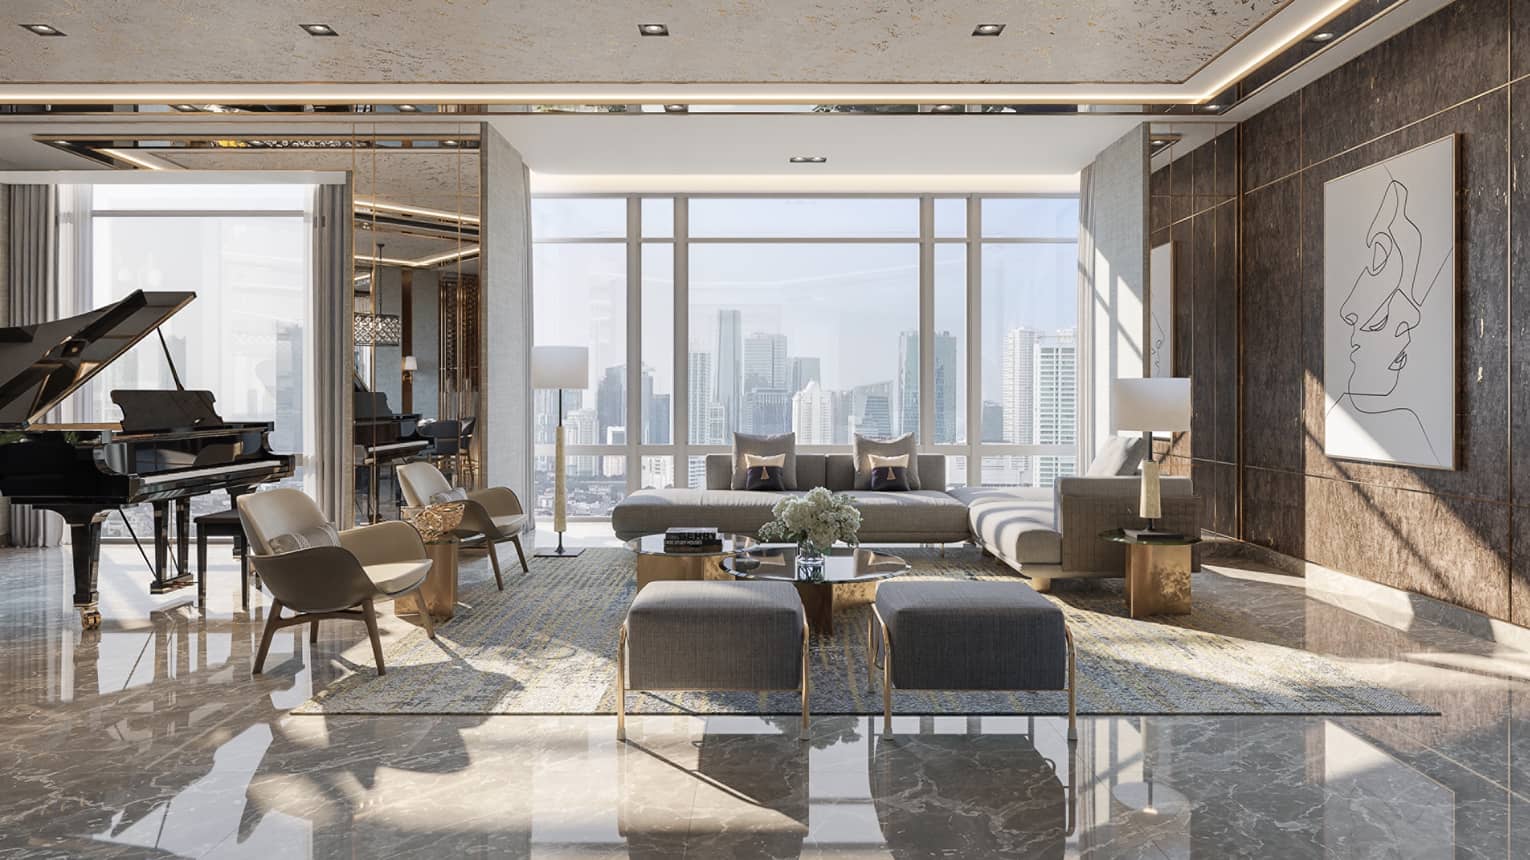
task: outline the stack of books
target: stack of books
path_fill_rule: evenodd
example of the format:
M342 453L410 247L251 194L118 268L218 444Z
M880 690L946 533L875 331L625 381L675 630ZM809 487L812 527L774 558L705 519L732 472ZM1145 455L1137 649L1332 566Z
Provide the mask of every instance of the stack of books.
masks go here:
M722 536L716 528L682 527L674 527L666 530L664 540L664 552L687 553L722 552Z

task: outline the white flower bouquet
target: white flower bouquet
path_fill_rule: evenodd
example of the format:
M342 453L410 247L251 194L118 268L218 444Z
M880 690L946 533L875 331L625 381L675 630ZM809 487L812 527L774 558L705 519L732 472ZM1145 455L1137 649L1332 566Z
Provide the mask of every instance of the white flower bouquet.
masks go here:
M810 554L820 554L840 540L852 546L858 545L858 533L862 520L860 513L848 496L835 494L824 487L811 489L805 496L782 499L773 508L774 519L759 530L759 537L762 541L795 543L802 550Z

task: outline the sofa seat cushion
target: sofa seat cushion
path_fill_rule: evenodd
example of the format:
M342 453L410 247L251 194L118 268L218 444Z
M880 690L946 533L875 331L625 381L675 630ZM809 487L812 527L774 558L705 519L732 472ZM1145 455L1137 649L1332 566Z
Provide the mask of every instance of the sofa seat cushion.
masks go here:
M845 493L862 513L862 525L859 535L860 541L872 543L923 542L944 542L965 541L968 536L968 517L966 505L947 493L928 489L903 492L885 492L865 490Z
M1056 523L1053 494L1049 488L955 488L950 491L952 496L966 505L971 532L980 545L1003 560L1018 564L1061 564L1061 535Z
M725 533L754 534L773 518L773 508L781 499L803 494L778 492L686 489L643 490L626 497L612 511L612 528L620 539L627 540L645 535L662 533L671 527L688 526L715 528Z

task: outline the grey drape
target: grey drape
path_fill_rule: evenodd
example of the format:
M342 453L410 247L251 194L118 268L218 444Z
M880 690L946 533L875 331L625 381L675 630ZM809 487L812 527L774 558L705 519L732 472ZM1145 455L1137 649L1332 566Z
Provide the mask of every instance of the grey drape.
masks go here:
M352 382L354 356L352 321L353 263L351 186L347 185L320 185L316 188L314 229L313 340L316 447L306 465L314 473L317 502L326 517L344 528L352 522L353 453Z
M8 188L5 267L8 298L8 325L27 325L59 318L59 303L57 284L57 213L55 187L46 185L13 185ZM10 506L10 540L16 546L55 546L62 542L64 531L62 518L53 513L18 504Z

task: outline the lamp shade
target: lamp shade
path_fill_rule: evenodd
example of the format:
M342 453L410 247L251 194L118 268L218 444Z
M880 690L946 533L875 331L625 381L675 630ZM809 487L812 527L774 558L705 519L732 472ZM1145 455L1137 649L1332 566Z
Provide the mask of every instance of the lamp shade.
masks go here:
M538 389L585 389L588 384L589 352L586 347L566 346L535 346L532 351L532 387Z
M403 371L410 372L418 370L418 362L416 356L411 355L403 356L402 365Z
M1179 432L1191 430L1191 378L1139 378L1115 380L1112 384L1111 397L1113 429L1117 431L1142 432Z

